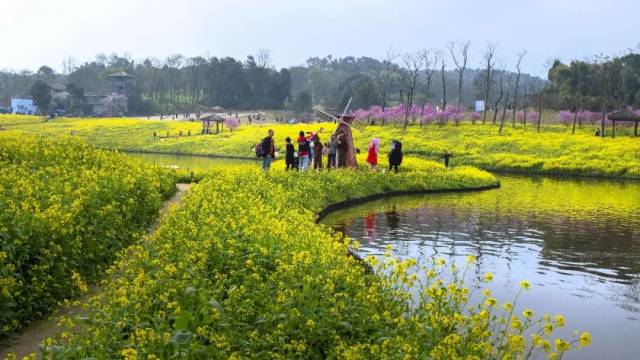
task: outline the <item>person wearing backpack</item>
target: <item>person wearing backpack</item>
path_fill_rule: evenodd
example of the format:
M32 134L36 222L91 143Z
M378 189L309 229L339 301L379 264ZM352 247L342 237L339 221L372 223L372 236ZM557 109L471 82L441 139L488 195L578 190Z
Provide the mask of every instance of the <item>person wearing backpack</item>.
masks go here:
M275 156L275 149L273 137L275 132L270 128L268 131L268 136L263 139L260 145L261 149L263 160L262 168L264 172L268 171L271 165L271 163Z

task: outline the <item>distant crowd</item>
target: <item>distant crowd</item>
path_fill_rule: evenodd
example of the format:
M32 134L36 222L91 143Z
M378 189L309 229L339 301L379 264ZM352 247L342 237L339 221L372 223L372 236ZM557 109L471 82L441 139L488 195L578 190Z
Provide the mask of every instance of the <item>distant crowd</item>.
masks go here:
M316 132L310 132L300 131L295 141L290 137L285 137L285 170L306 171L310 169L319 170L327 169L346 168L349 145L344 133L340 133L331 135L328 142L322 143L320 136L323 128ZM276 153L276 146L274 138L274 131L270 129L267 137L254 147L256 156L262 158L262 167L265 172L269 170ZM402 145L400 141L393 140L388 155L389 171L393 170L397 171L402 162ZM367 161L372 172L377 171L378 159L380 148L380 139L374 137L367 146ZM326 156L326 167L324 160Z

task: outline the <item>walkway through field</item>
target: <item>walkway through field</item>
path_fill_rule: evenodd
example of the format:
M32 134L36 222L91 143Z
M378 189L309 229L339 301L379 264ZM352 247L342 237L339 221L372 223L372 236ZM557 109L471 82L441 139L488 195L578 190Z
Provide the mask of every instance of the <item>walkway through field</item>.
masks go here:
M0 360L4 359L8 354L13 353L20 359L24 356L34 352L38 353L40 345L44 339L55 336L59 329L57 322L61 316L80 316L86 314L88 310L85 306L88 302L89 298L95 295L101 290L97 285L91 285L88 292L79 299L79 304L67 307L62 307L57 310L47 319L38 320L24 328L18 336L8 341L7 347L0 349ZM159 214L158 220L147 229L149 234L155 232L159 225L161 219L166 215L172 204L179 204L184 196L190 188L192 184L180 183L177 186L177 192L169 199L164 202Z

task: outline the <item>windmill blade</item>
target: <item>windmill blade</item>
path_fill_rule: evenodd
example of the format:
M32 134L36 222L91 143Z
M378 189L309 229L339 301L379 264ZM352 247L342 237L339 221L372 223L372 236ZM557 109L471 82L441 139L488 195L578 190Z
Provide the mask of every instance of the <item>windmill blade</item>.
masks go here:
M345 116L347 112L349 107L352 100L352 97L350 97L348 101L340 118L341 118Z
M334 121L348 126L361 132L363 132L368 124L365 120L358 119L354 119L351 124L348 123L342 120L342 116L339 118L320 110L316 110L315 115L316 120L326 121L331 122L329 121Z
M339 119L332 115L320 110L316 110L314 117L317 120L328 122L333 122L340 121Z

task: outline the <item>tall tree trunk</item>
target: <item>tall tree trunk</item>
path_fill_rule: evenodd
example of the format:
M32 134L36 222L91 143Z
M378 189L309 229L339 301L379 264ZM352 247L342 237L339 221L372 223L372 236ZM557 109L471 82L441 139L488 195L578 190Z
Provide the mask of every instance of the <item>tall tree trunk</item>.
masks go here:
M518 72L516 78L514 94L513 103L513 111L514 109L512 116L512 126L515 127L516 111L518 107L518 99L519 85L520 75L520 71L518 68Z
M502 129L503 129L506 116L506 111L508 104L510 96L510 92L508 91L507 91L505 100L503 108L503 111L500 124L499 132L500 136L502 133Z
M446 108L447 102L446 81L445 66L444 60L442 60L441 75L443 91L442 108L443 112Z
M538 100L538 114L537 129L538 134L540 131L540 127L542 115L542 95L540 92Z

